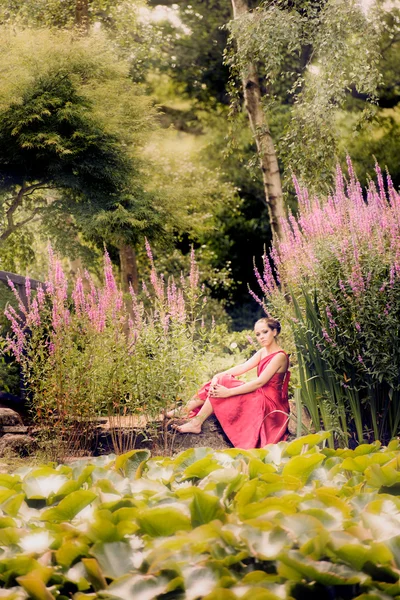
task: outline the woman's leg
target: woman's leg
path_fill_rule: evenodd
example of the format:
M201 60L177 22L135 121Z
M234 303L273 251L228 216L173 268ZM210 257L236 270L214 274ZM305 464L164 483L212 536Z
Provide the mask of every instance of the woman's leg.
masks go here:
M191 420L184 424L180 426L176 426L174 427L178 432L183 433L194 433L198 434L201 433L202 424L214 411L211 403L209 399L204 402L203 406L197 415L191 418Z
M182 417L188 417L192 411L204 404L204 401L199 398L199 397L195 396L190 400L182 407L177 407L166 412L165 415L169 418L184 416Z

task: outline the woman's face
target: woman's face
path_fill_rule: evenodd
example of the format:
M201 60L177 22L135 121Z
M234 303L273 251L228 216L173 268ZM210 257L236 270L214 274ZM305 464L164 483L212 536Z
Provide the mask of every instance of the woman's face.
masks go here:
M277 330L270 328L265 322L256 323L254 330L257 340L262 347L269 346L274 340L277 334Z

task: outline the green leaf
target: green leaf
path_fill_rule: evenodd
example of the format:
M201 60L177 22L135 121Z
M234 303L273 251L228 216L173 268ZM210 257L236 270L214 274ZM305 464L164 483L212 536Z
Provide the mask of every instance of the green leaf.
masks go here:
M250 479L253 479L260 476L264 474L276 473L276 469L270 464L266 464L261 460L256 458L252 458L248 464L249 475Z
M295 456L301 454L305 446L308 449L330 438L332 434L329 432L324 432L322 431L317 433L304 436L294 440L287 445L284 451L284 454L288 454L290 456Z
M96 591L98 591L107 588L107 583L96 559L94 558L83 558L82 561L83 564L87 573L87 577L90 582L93 586Z
M179 531L188 531L192 528L190 518L185 513L185 507L182 513L182 509L170 504L164 506L139 510L137 520L142 531L153 537L174 535Z
M41 519L47 521L52 521L59 522L72 520L77 514L97 498L97 495L93 492L85 490L79 490L72 493L61 501L57 507L48 509L42 514Z
M33 600L54 600L54 597L41 580L37 577L32 574L27 575L19 577L18 576L17 581L25 591L29 594L29 598Z
M151 454L149 450L132 450L132 451L118 456L115 461L114 466L115 470L123 472L121 473L126 477L132 478L136 478L141 475L141 470L142 464L150 458Z
M284 465L282 472L283 475L288 475L299 478L305 483L306 483L314 470L325 460L325 456L321 454L315 454L311 455L294 456L288 463Z
M193 488L194 496L190 507L192 523L193 527L205 524L215 519L223 521L225 520L225 513L220 505L219 498L211 495L197 488Z
M297 551L290 551L286 554L282 553L279 558L280 562L287 566L293 571L298 573L300 577L311 581L315 581L327 586L340 585L351 585L359 583L363 583L368 580L368 576L363 573L353 570L343 565L339 565L324 561L314 561ZM280 570L278 565L278 573L284 574Z
M209 594L203 597L203 600L237 600L237 596L234 593L234 592L228 589L222 588L216 588Z
M30 476L25 478L22 485L22 488L26 495L27 499L46 499L51 495L56 494L64 484L70 480L65 476L60 474L52 469L48 468L49 469L42 469L38 470L38 475L33 475L31 472Z
M8 515L12 517L17 517L18 513L25 498L25 494L17 494L5 501L2 506L2 510Z
M32 600L54 600L54 597L46 586L46 584L50 577L52 572L51 568L40 567L25 575L21 576L15 579L27 593Z
M64 541L60 547L55 553L56 562L63 567L68 568L76 561L76 559L82 556L87 556L89 549L88 545L82 541L78 539L73 539L75 540Z
M156 577L149 575L136 575L132 576L125 576L110 584L106 593L100 592L97 595L99 599L109 600L114 598L124 600L132 599L137 600L152 600L166 593L168 589L169 581L166 577L162 576Z
M16 545L20 538L20 534L18 529L14 527L8 527L0 529L0 546L5 546Z
M197 461L186 468L182 475L182 479L197 478L201 479L203 478L213 471L220 468L220 464L211 457L208 456L204 458Z
M1 473L0 476L0 488L16 489L20 488L21 484L21 479L16 475L4 474L6 473Z
M131 560L132 550L128 543L124 542L115 542L111 543L98 543L93 546L90 552L97 560L104 576L113 579L117 579L132 571L134 567Z

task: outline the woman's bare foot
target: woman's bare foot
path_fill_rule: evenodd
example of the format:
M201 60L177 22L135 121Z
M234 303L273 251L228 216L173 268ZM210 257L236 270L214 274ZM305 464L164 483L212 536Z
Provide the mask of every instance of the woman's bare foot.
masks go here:
M186 423L182 425L174 425L173 427L180 433L187 433L200 434L202 429L202 421L201 421L195 417Z

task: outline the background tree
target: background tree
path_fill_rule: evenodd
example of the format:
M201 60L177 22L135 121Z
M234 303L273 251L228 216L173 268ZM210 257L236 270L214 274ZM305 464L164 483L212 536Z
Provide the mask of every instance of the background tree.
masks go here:
M118 60L101 38L78 40L65 33L28 32L2 36L3 83L0 104L0 173L2 188L2 227L0 241L4 242L15 232L40 214L47 223L56 215L71 216L84 238L101 246L105 243L114 244L119 251L122 266L131 264L126 257L129 246L145 235L150 237L162 228L151 199L143 190L139 170L138 148L154 124L156 114L150 101L130 79L128 66ZM135 271L125 278L135 281ZM14 76L8 83L8 74L12 69Z

